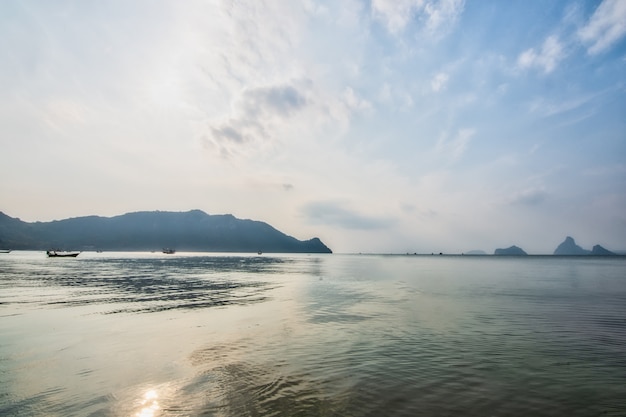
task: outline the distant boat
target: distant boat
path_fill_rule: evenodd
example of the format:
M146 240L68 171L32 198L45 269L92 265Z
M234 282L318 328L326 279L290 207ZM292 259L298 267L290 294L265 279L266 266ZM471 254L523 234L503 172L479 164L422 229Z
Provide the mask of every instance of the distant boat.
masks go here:
M176 251L174 249L170 248L165 248L161 251L165 254L175 254Z
M46 253L48 257L76 257L81 253L79 252L71 252L63 251L51 250L47 250Z
M260 249L257 253L258 255L262 255L262 251Z
M1 251L0 249L0 253L10 253L11 251L10 249L6 250L2 249Z

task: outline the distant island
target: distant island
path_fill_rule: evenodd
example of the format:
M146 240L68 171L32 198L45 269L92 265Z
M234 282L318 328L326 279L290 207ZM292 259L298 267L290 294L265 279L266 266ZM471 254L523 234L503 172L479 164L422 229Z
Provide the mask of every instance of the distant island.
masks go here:
M333 253L319 238L302 241L281 232L264 222L237 218L230 214L218 215L210 215L200 210L192 210L187 212L174 212L158 211L136 212L113 217L87 216L48 222L24 222L0 212L0 248L23 250L46 250L51 248L77 250L158 251L164 248L174 248L179 251L299 253Z
M604 256L614 256L617 254L610 251L599 245L593 246L592 250L587 250L577 245L572 237L567 236L565 240L554 250L554 255L581 255Z
M481 250L471 250L469 251L464 253L464 255L469 255L478 256L487 255L487 253L485 251Z
M508 248L500 249L500 248L495 250L494 255L518 256L524 256L528 255L524 250L514 245Z
M572 237L567 236L565 240L556 248L553 254L559 256L582 256L586 255L593 256L616 256L617 254L606 249L599 245L595 245L591 250L587 250L577 245ZM508 248L496 249L493 255L520 256L528 255L524 250L514 245ZM478 252L477 250L472 252Z

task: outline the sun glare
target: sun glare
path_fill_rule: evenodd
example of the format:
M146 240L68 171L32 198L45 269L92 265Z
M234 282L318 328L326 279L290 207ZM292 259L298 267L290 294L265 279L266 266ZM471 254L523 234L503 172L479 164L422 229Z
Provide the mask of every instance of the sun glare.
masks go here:
M144 395L142 399L141 408L136 414L137 417L155 417L159 409L158 399L158 395L156 390L148 390Z

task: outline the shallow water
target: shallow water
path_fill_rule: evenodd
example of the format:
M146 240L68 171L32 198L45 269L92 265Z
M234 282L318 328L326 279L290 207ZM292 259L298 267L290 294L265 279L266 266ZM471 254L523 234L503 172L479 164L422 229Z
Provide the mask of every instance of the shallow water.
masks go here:
M0 255L0 416L492 416L626 416L626 258L499 257L312 255L85 253L74 259L48 259L43 252L14 252Z

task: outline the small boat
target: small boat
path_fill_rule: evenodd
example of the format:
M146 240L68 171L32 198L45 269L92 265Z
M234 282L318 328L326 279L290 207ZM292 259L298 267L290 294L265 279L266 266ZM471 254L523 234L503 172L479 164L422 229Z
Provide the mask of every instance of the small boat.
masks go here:
M176 251L174 249L170 248L165 248L161 251L165 254L175 254Z
M9 253L12 251L9 249L7 250L3 249L2 249L1 248L0 253Z
M47 250L46 253L48 257L76 257L81 253L79 252L58 251L56 250Z

